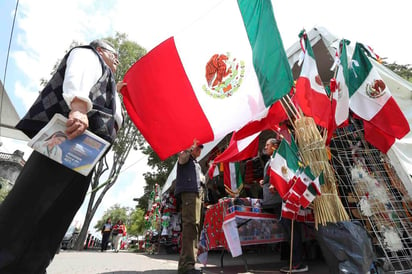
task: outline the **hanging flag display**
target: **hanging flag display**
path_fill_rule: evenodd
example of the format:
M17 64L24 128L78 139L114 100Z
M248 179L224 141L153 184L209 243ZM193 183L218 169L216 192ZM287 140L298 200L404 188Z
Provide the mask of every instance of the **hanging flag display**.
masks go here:
M220 138L252 121L262 118L269 106L289 92L293 85L293 79L280 35L278 31L270 1L266 0L249 1L245 0L233 1L228 0L219 2L209 13L199 15L199 19L183 31L161 43L138 61L129 69L124 78L126 85L122 90L125 107L131 119L159 157L164 159L192 145L194 140L204 143Z
M390 136L400 139L406 135L410 130L408 122L398 105L392 96L390 91L366 55L365 50L362 44L356 43L355 49L352 58L352 66L349 75L349 83L348 81L350 100L349 105L351 110L360 118L368 122L366 129L372 132L365 132L365 137L368 142L379 145L380 140L373 140L382 137L378 134L373 133L373 128L379 129L377 132L381 131ZM389 145L388 144L377 148L386 153Z
M316 124L326 128L328 127L331 110L331 102L326 92L321 79L319 75L312 47L305 31L299 35L305 44L301 47L304 52L304 59L300 75L296 83L296 93L294 97L294 100L301 109L305 115L313 117Z
M242 139L236 139L236 133L233 134L230 142L228 147L219 155L214 159L214 163L225 162L234 162L244 160L256 156L258 151L259 141L259 137L260 131L252 135Z
M235 163L224 163L224 182L225 188L228 192L233 193L237 192L241 185L242 185L243 181L240 170L238 161Z
M344 123L348 119L349 113L349 95L347 81L349 77L348 74L348 64L347 57L346 40L342 39L339 45L340 50L339 59L339 64L336 75L336 84L333 90L331 88L333 103L332 107L334 115L334 127L332 130Z
M247 124L239 130L233 133L231 140L227 148L219 155L214 160L215 163L224 162L236 162L257 156L258 151L259 141L259 136L262 131L270 129L272 130L279 131L278 123L279 123L288 119L285 111L278 100L269 109L265 117L259 120L253 121Z

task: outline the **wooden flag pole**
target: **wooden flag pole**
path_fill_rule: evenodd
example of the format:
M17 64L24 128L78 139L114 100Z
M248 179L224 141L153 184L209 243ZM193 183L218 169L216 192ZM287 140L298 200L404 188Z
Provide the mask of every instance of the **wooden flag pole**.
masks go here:
M293 254L293 246L294 236L293 238L294 232L294 219L291 220L291 224L290 239L291 239L290 244L290 256L289 269L289 273L293 273L291 272L292 268Z

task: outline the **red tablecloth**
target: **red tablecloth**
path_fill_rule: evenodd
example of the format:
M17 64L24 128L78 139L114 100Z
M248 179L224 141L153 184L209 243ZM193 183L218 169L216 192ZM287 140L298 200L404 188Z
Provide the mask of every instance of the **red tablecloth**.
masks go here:
M204 222L199 244L198 257L200 262L206 264L207 260L207 252L214 249L223 248L231 252L233 256L238 256L242 253L241 246L261 244L267 244L286 241L281 225L278 223L279 219L276 215L262 212L260 206L255 202L259 199L243 198L226 198L221 200L216 204L209 206L205 214ZM305 222L306 224L302 230L302 235L303 239L315 239L315 232L312 222ZM225 227L226 237L223 230L223 226ZM228 240L232 243L228 246Z
M279 242L284 240L282 229L278 223L278 218L275 214L262 213L260 207L253 202L258 199L238 198L222 199L216 204L209 207L205 215L201 241L204 249L209 250L215 249L221 247L228 249L226 238L222 228L223 222L236 221L241 245L263 244Z

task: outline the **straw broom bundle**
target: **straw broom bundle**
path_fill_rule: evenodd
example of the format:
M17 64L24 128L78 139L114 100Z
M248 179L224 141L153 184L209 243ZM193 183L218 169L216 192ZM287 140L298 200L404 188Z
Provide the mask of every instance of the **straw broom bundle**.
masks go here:
M303 162L310 167L315 176L319 176L323 170L325 182L321 187L322 194L315 199L314 203L315 227L318 228L318 224L326 225L329 222L334 223L349 220L349 216L346 211L338 195L336 185L336 178L333 170L329 162L324 140L321 135L312 117L307 117L297 111L293 104L287 96L281 100L283 106L289 115L289 119L293 124L295 132L295 137Z

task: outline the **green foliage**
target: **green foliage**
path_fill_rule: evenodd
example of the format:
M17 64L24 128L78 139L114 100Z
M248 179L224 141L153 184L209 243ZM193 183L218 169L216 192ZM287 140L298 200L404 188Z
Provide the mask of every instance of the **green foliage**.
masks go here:
M130 219L130 227L128 228L128 232L130 235L134 235L137 236L143 234L144 230L144 219L145 211L139 208L136 208L135 210L131 212Z
M103 225L104 224L105 224L107 219L111 217L112 224L115 224L118 220L122 220L126 227L128 229L130 225L130 220L129 215L132 210L130 207L121 207L120 204L116 204L106 210L102 217L97 223L94 227L96 231L100 231Z
M400 65L394 62L394 63L389 64L384 61L383 62L382 64L403 78L410 82L412 82L412 68L410 64L402 65Z
M156 183L162 187L166 181L168 176L177 160L177 155L172 156L167 159L162 161L149 145L141 139L138 139L139 147L143 154L148 155L148 160L147 164L154 170L143 174L146 182L144 189L144 195L137 199L138 203L138 207L146 211L148 206L150 195L154 188Z
M110 42L111 42L118 51L119 65L116 72L116 81L121 81L129 68L138 60L145 55L146 51L145 49L136 43L127 39L127 35L123 33L116 33L115 38L109 37L105 39Z
M8 194L10 190L10 188L8 186L10 181L9 180L2 177L0 177L0 205L4 199L5 199Z
M104 214L94 227L94 228L98 233L108 218L110 218L113 225L118 221L116 220L122 220L126 226L128 234L137 236L142 234L144 231L144 217L145 211L138 208L133 210L132 208L128 207L123 207L118 204L113 205L113 206L106 210Z

